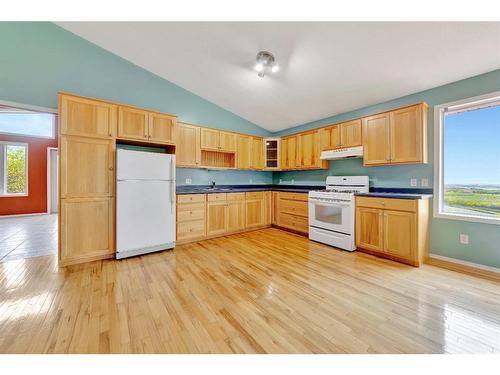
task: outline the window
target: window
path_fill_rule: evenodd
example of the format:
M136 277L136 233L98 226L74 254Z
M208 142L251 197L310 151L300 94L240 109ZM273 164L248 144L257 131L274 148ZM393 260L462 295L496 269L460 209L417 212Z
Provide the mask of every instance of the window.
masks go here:
M10 107L0 106L0 134L19 135L24 136L46 138L55 138L55 115L50 113L42 113L18 109Z
M435 139L436 148L435 153L435 190L438 200L434 206L435 216L462 220L500 224L500 93L496 93L435 107L435 124L436 128Z
M27 178L28 148L27 144L15 143L0 142L0 170L1 174L0 185L0 196L8 196L27 195L27 191L28 183Z

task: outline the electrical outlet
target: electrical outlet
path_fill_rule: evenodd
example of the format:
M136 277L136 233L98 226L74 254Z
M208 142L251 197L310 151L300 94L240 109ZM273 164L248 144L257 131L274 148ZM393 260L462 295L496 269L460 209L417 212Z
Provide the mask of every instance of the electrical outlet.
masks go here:
M192 179L190 178L186 178L185 181L186 184L192 184Z
M280 177L279 182L280 185L282 183L282 179Z
M412 187L416 187L417 185L417 179L415 178L411 178L410 181L410 186Z
M469 244L469 236L466 234L460 234L459 239L461 244L465 244L465 245Z
M423 187L427 187L429 186L429 182L428 178L422 178L421 181L421 186Z
M250 185L251 184L253 183L253 179L251 177L249 180Z
M295 180L293 178L291 181L291 184L294 184L295 182Z

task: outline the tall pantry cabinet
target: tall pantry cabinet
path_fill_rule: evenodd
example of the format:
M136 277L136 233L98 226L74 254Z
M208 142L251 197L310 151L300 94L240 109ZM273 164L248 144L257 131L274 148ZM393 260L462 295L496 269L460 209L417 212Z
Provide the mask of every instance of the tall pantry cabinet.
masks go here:
M113 257L115 252L114 236L115 174L115 142L117 127L117 105L66 94L59 94L59 113L60 127L59 144L60 152L59 175L60 180L59 203L59 264L63 266L88 261Z

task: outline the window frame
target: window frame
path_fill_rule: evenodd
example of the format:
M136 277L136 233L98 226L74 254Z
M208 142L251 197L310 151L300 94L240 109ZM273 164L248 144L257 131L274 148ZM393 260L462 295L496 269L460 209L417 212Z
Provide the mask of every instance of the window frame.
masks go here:
M28 143L18 142L4 141L0 141L0 144L4 145L3 156L3 176L0 177L3 179L3 190L0 195L0 198L5 197L24 197L28 196L28 164L29 160L28 155L29 145ZM18 146L23 146L25 149L25 189L23 193L7 193L7 172L6 174L7 168L7 145Z
M1 132L0 130L0 135L6 135L11 136L31 138L50 139L56 139L57 136L56 131L58 110L56 109L44 107L33 105L19 103L15 102L0 100L0 106L10 107L18 109L25 110L30 112L50 114L54 115L53 120L52 132L51 136L42 136L22 134L17 133Z
M444 195L444 183L443 179L444 175L443 154L444 139L443 135L444 113L457 113L470 110L484 108L495 105L500 105L500 90L487 94L463 99L434 106L434 187L435 197L433 207L433 217L439 218L463 221L500 225L500 218L488 217L476 215L458 214L448 213L443 211Z

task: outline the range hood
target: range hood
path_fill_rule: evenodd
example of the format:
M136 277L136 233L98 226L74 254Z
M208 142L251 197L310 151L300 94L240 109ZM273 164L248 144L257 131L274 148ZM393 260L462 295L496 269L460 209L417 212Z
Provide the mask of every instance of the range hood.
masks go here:
M325 151L321 152L320 159L325 160L332 160L346 158L358 158L363 156L363 149L362 145L357 147L345 148Z

